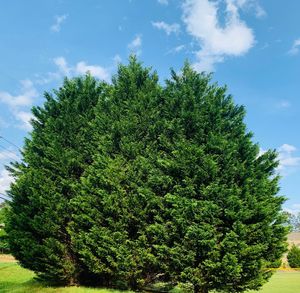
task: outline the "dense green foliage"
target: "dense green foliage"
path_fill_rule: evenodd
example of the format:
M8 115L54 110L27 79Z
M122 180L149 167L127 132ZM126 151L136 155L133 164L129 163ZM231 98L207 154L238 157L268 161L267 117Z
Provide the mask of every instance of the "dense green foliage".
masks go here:
M289 251L287 256L288 262L291 268L300 268L300 248L293 244L293 245Z
M7 209L8 209L7 205L4 203L0 203L0 254L3 253L8 253L10 252L9 245L8 236L4 229L4 227L6 220Z
M226 94L226 88L210 83L210 76L193 71L189 65L185 65L180 76L172 71L172 77L163 87L158 83L158 75L131 58L129 66L121 65L111 84L99 83L90 76L68 80L53 96L47 93L45 106L34 108L33 130L25 145L23 162L14 164L10 170L16 179L10 191L12 197L11 212L8 228L12 252L24 267L34 270L42 278L56 280L66 284L89 283L121 288L140 289L158 280L174 284L181 282L191 282L196 292L207 292L213 289L231 292L241 292L258 288L272 275L267 268L280 258L285 249L285 241L287 230L281 208L284 198L278 195L278 177L273 173L278 164L275 151L268 151L259 157L259 146L253 143L244 123L245 111L243 107L235 105L231 97Z

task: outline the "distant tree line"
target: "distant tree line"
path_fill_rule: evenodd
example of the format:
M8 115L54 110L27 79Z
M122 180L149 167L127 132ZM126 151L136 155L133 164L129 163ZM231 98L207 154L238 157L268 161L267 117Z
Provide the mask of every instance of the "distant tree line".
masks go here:
M9 253L10 251L9 249L8 236L4 229L4 227L5 225L8 206L5 202L1 202L3 203L0 203L0 254L3 253Z
M300 212L299 212L296 214L295 214L285 211L284 213L287 217L287 224L291 227L291 231L294 232L300 232Z

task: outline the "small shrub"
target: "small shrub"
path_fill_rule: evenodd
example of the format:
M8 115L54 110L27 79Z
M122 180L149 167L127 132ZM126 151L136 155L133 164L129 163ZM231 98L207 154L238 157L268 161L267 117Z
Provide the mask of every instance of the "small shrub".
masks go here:
M289 251L287 257L289 264L291 268L300 268L300 248L299 248L295 245L293 245L291 249Z

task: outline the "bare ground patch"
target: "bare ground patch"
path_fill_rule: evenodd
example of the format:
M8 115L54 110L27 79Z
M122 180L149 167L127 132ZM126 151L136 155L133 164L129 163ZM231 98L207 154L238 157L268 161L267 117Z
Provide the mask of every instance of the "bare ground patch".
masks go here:
M0 254L0 262L11 262L9 263L13 262L17 262L17 260L11 255L4 254Z

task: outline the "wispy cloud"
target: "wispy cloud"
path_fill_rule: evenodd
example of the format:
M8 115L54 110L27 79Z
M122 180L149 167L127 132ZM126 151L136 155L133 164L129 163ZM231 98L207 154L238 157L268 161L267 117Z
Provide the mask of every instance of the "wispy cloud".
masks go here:
M88 73L89 73L95 77L108 82L110 81L111 73L109 68L106 68L99 65L90 65L88 64L84 61L80 61L73 66L69 65L64 57L60 56L53 59L54 64L58 67L58 71L57 75L53 74L54 77L59 76L57 77L66 76L71 77L77 75L82 75Z
M300 167L300 157L294 154L297 152L297 148L295 146L288 144L284 144L277 148L279 164L277 171L280 175L285 176L286 176L292 173L299 167ZM266 149L260 148L258 156L259 157L265 153L266 153Z
M163 22L165 21L162 21L158 22L152 22L153 27L154 27L158 29L165 31L166 34L169 35L172 33L178 34L180 31L180 25L176 23L170 24Z
M288 208L286 207L285 206L284 210L294 215L298 215L300 212L300 203L298 204L293 204L289 207Z
M6 169L2 169L0 172L0 193L5 194L8 189L9 189L10 185L13 181L13 179L10 175L8 171Z
M158 3L162 5L168 5L169 4L168 0L157 0Z
M129 49L131 53L135 53L136 55L140 55L142 51L141 52L142 42L142 36L140 35L136 35L136 36L128 45L128 49Z
M107 81L109 81L110 77L110 74L107 69L98 65L91 65L85 64L87 63L83 61L76 63L75 72L78 74L84 74L88 72L95 77Z
M32 119L34 119L34 117L32 113L28 111L16 111L14 114L15 118L22 123L18 127L26 131L30 131L32 127L30 122L31 122Z
M1 102L8 105L9 107L14 108L20 107L23 106L27 106L31 105L34 98L38 96L37 90L35 88L32 81L28 79L24 80L21 80L21 93L17 95L13 95L8 92L0 92L0 102Z
M277 108L282 109L286 109L291 107L291 103L287 100L282 100L280 101L276 104Z
M278 169L279 172L284 176L288 175L292 172L298 167L300 166L300 157L294 155L297 150L295 146L287 144L284 144L278 148L278 158L280 163Z
M66 76L71 78L77 75L82 75L88 73L101 80L105 80L106 82L110 82L112 74L117 67L121 60L121 58L119 55L115 55L112 59L112 63L109 67L105 67L95 64L88 64L86 61L82 60L74 64L69 64L64 56L59 56L52 59L53 62L56 67L56 71L47 73L42 75L36 75L35 83L41 85L47 84L55 81L59 81Z
M180 52L184 50L186 47L185 45L179 45L169 50L166 54L175 54Z
M121 63L122 59L120 55L116 54L113 58L113 62L115 67L119 65Z
M62 24L64 23L62 22L65 22L68 16L65 14L63 15L61 15L55 16L55 22L50 28L51 31L54 32L60 32Z
M258 0L226 0L227 2L228 3L233 5L245 11L247 11L254 12L254 13L257 18L261 18L266 16L267 14L266 12L260 4Z
M20 159L16 150L16 149L10 147L3 143L2 139L1 141L0 156L0 167L1 165L0 172L0 193L5 194L6 192L9 188L11 182L13 182L13 178L10 175L10 174L3 166L7 164L12 161L16 161Z
M57 57L53 59L54 64L59 68L59 70L63 75L68 76L69 76L72 70L73 69L69 67L65 59L66 58L59 56L61 57Z
M214 69L214 64L224 61L225 57L230 56L241 56L245 54L254 46L255 40L253 32L240 17L239 10L245 1L229 0L225 0L226 6L225 10L221 11L220 2L215 2L207 0L185 0L183 6L183 19L188 33L197 40L200 48L196 53L196 57L197 61L194 65L197 70L202 71L210 71ZM225 14L225 24L223 27L220 23L218 15L221 12Z
M291 49L288 52L289 55L297 55L299 52L300 42L300 38L295 40L294 41L294 42Z
M32 114L25 110L33 104L34 99L38 97L38 93L32 81L28 79L20 81L21 87L20 94L14 95L8 92L0 92L0 102L7 105L10 111L16 120L20 121L22 123L17 125L17 127L29 131L31 128L30 121L32 117Z

